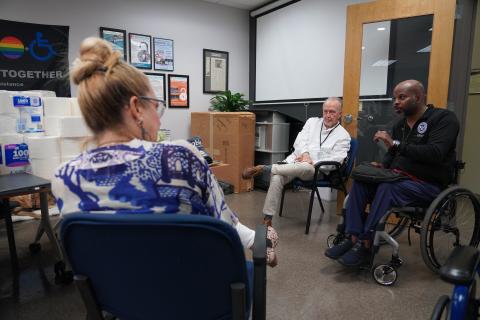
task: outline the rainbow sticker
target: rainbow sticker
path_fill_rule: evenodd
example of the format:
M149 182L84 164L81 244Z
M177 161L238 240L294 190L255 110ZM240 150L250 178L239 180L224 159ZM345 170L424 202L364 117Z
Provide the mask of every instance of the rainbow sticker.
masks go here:
M12 36L6 36L0 40L0 53L5 57L11 59L17 59L21 57L24 53L24 46L22 42L17 38Z

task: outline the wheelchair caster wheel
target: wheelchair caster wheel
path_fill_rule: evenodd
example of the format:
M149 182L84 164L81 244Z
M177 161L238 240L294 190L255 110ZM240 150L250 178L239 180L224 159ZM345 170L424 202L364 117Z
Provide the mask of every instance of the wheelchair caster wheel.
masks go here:
M73 273L74 272L65 270L66 268L65 264L63 261L59 261L54 265L55 279L55 283L60 284L68 284L72 282L73 280Z
M328 236L327 241L327 247L330 248L331 248L338 243L337 238L336 240L336 235L332 234Z
M29 245L29 250L31 254L33 254L37 253L41 251L41 244L39 243L33 243Z
M340 233L336 234L332 234L328 236L327 240L327 244L328 248L332 248L333 246L337 245L344 240L346 236L343 234Z
M384 286L390 286L394 284L396 282L397 278L397 272L395 267L391 265L387 264L381 264L374 266L372 269L372 276L377 283Z

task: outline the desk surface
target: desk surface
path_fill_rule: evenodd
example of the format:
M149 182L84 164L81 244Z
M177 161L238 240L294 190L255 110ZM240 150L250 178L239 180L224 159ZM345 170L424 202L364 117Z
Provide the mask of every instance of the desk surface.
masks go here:
M4 175L0 176L0 197L15 195L17 193L30 191L34 192L41 188L49 188L52 186L50 181L36 176L31 174L23 173L18 173L20 174Z

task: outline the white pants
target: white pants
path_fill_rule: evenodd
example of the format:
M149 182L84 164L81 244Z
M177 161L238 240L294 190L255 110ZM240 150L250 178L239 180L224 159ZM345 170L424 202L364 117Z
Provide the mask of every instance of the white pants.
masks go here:
M279 211L279 207L284 185L290 182L295 178L299 178L303 180L310 180L313 178L315 171L314 166L305 162L295 162L295 163L279 165L275 164L272 165L270 183L263 210L263 214L273 216Z

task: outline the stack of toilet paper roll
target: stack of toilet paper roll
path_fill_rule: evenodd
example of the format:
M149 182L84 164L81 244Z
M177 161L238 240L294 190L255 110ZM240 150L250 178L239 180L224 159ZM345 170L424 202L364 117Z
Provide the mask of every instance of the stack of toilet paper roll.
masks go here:
M0 90L0 115L9 115L15 117L16 113L17 113L13 106L13 103L12 96L18 93L19 92L13 91Z
M23 136L16 133L16 111L13 106L13 101L11 95L17 93L10 91L0 90L0 174L7 174L19 172L24 172L26 167L25 165L21 165L11 157L14 151L11 148L15 145L24 143ZM5 153L5 147L9 148L6 155Z
M51 135L58 136L62 138L78 138L92 135L91 134L85 123L79 107L76 98L44 98L44 111L45 115L44 120L45 131L46 135Z
M11 91L0 90L0 135L7 134L11 134L16 133L16 119L17 111L14 109L13 104L12 95L16 93Z
M61 163L75 158L83 151L82 147L86 137L91 135L84 121L76 98L65 98L55 97L55 93L46 91L27 91L22 92L0 91L0 174L8 174L27 171L49 180L53 178L56 170ZM44 123L45 132L20 134L16 132L16 123L17 111L13 106L13 95L32 96L42 96L44 107Z
M60 140L58 136L27 136L25 140L29 148L30 162L32 173L40 177L51 180L54 176L55 171L61 162L61 157Z
M33 174L52 180L56 170L61 163L72 160L82 152L82 146L86 137L91 135L84 121L76 98L44 97L44 117L45 137L33 137L28 139L28 143L30 147L30 160Z
M32 173L43 178L51 180L60 164L64 162L69 161L75 158L83 151L82 149L85 139L84 137L76 138L65 138L57 136L38 136L34 137L26 137L26 143L28 144L30 152L30 162Z

